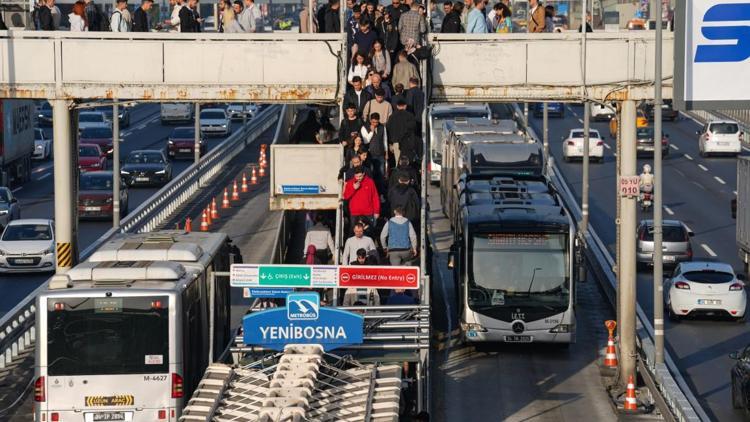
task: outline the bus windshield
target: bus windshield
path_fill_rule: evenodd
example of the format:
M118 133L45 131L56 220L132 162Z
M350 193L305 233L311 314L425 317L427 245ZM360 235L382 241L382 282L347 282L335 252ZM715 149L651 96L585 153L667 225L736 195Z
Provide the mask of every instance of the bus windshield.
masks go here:
M168 296L149 297L49 298L47 306L47 371L50 376L169 373L169 343Z
M570 289L569 284L567 250L567 236L563 234L529 233L478 233L473 236L469 259L469 283L471 292L468 304L473 308L509 306L539 306L568 307Z

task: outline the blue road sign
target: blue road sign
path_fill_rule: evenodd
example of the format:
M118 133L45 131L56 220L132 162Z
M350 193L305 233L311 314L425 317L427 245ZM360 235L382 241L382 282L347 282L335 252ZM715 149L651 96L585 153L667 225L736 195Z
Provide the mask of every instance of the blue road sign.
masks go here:
M283 288L249 288L249 296L257 298L284 298L293 291L293 289Z
M319 185L282 185L282 194L321 194L321 189Z

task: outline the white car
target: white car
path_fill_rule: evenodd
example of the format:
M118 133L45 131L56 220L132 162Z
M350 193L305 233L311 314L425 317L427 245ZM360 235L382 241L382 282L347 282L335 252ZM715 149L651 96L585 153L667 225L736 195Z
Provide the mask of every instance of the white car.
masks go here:
M200 128L203 133L208 136L216 135L223 136L228 136L231 132L231 120L224 109L216 108L208 108L210 109L201 110L199 118L200 120Z
M42 160L46 159L51 158L52 154L52 139L46 135L41 128L34 129L35 133L35 143L34 150L32 154L32 159L37 160Z
M598 103L593 103L591 106L591 118L596 121L609 121L616 116L615 107L612 105L605 105Z
M188 122L192 120L193 116L194 105L189 103L163 103L160 108L160 118L162 125L172 122Z
M744 284L729 264L714 262L694 261L692 262L683 262L677 265L670 279L665 280L664 284L665 300L669 318L676 321L685 316L703 315L710 316L728 316L744 322L747 301Z
M585 131L582 128L578 129L572 129L567 138L563 138L563 149L562 151L564 160L568 162L575 158L583 158L584 135ZM589 129L589 158L596 161L601 162L603 161L604 153L603 141L598 131L594 129Z
M233 103L228 105L226 111L229 116L232 120L242 120L244 116L247 116L247 120L251 120L257 112L257 105L250 103L245 104L243 103Z
M22 219L11 221L5 228L0 239L0 273L46 272L55 270L55 253L54 224L52 220L46 219Z
M85 111L79 113L79 118L78 129L81 130L88 127L105 126L111 128L111 122L106 116L103 112L95 111Z
M737 156L742 152L742 133L737 122L726 120L720 121L710 121L703 126L702 130L697 132L699 136L699 147L700 155L704 157L716 154L725 154Z

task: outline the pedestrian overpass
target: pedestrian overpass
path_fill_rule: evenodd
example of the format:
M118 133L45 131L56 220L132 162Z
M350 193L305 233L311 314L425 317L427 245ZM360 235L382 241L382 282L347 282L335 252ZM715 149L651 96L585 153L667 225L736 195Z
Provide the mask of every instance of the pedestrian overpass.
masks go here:
M0 31L0 98L79 99L121 99L155 101L250 101L266 103L299 103L340 102L343 95L342 76L346 71L343 36L339 34L307 34L285 33L261 34L97 33ZM653 98L654 31L591 33L587 35L587 57L584 75L581 57L582 46L581 35L575 32L546 34L433 34L429 36L433 58L430 74L431 101L580 101L583 96L596 100L639 100ZM672 88L674 35L665 32L663 48L664 98L672 98ZM585 82L587 88L585 94L581 87Z

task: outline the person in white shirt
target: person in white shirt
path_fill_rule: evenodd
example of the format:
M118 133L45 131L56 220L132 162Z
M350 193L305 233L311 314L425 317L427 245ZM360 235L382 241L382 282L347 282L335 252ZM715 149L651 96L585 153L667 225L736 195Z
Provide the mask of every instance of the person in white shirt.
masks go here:
M77 1L72 8L72 12L68 16L70 24L70 32L81 32L88 31L85 12L85 3L82 1Z
M368 253L377 249L372 238L364 235L364 226L360 223L355 224L353 229L354 235L346 240L342 256L342 260L345 266L357 260L357 251L360 249L365 249Z
M181 32L180 23L179 13L181 9L184 5L182 0L169 0L169 4L174 7L173 8L170 18L163 23L165 27L169 28L169 32Z
M310 245L315 246L317 255L321 262L327 263L331 254L335 251L333 238L329 228L325 223L325 217L321 214L315 214L315 225L307 231L304 246L303 253L306 253Z
M127 18L123 12L127 7L127 0L117 0L115 11L112 14L110 21L110 30L113 32L130 32L130 26L129 22Z

